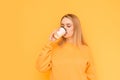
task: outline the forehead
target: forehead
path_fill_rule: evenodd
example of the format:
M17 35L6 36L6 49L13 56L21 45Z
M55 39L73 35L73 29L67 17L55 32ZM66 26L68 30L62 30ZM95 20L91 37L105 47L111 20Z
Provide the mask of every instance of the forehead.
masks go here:
M72 20L66 17L65 17L61 20L61 24L69 24L67 23L72 24L73 24Z

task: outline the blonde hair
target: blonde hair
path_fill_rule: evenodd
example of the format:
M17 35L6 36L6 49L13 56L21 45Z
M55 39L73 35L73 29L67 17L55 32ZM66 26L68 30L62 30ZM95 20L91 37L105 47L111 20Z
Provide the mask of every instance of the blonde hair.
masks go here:
M82 43L82 45L87 45L85 41L84 40L81 27L80 21L78 17L76 15L72 14L68 14L64 15L61 19L61 22L63 18L67 18L71 20L73 23L74 28L73 39L73 44L79 47ZM65 41L65 39L62 40Z

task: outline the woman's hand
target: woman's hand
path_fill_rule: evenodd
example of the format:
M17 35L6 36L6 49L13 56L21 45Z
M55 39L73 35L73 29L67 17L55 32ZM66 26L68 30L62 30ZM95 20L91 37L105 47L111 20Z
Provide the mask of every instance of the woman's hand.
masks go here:
M58 31L57 30L53 31L50 35L50 38L49 36L50 41L55 41L56 39L54 36L54 34Z
M51 33L50 38L51 41L55 41L55 40L60 38L66 34L66 29L62 27L59 28Z

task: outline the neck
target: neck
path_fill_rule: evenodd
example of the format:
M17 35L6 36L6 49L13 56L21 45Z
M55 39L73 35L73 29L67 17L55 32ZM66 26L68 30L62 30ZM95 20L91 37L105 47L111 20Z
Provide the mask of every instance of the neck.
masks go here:
M79 47L82 46L82 42L81 42L77 45L74 43L73 38L67 38L66 41L66 43L69 43L75 45Z
M72 38L67 38L66 41L68 43L73 43L73 42Z

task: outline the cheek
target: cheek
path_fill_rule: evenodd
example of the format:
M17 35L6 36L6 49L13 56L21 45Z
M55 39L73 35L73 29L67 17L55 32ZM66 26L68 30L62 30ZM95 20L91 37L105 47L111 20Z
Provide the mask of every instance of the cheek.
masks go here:
M68 29L67 33L68 31L68 35L72 36L73 34L73 29Z
M73 30L70 32L71 36L73 35Z

